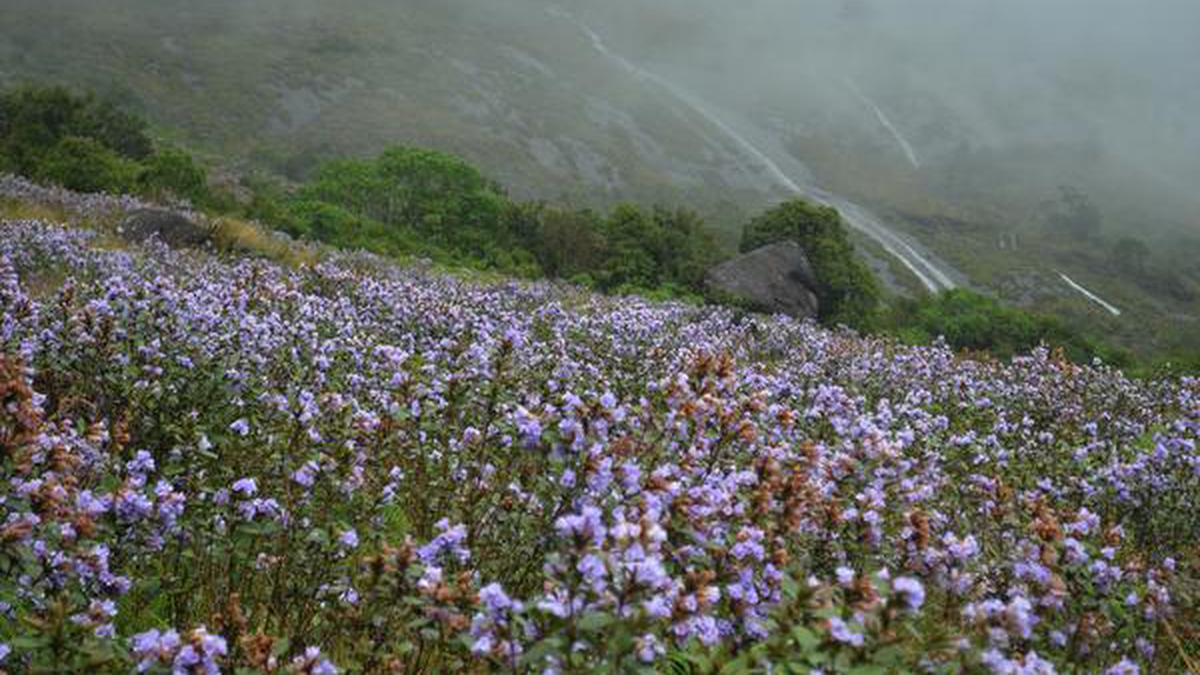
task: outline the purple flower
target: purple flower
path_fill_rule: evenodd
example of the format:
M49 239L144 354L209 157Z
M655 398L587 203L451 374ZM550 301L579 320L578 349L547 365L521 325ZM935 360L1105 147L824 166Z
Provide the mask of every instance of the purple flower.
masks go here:
M234 482L231 488L234 493L237 493L246 497L252 497L257 491L257 484L254 478L247 477Z
M601 547L605 537L606 531L600 510L594 507L588 506L582 509L580 513L560 517L555 523L555 528L561 536L574 539L581 543Z
M660 589L670 585L670 578L660 559L655 557L638 561L631 564L635 582L647 588L654 589Z
M1106 671L1106 675L1140 675L1140 667L1135 663L1125 658Z
M764 533L758 528L748 528L743 530L739 533L738 540L730 550L731 555L738 560L749 558L756 561L762 561L765 555L765 550L761 542Z
M644 663L651 663L666 653L666 648L653 633L648 633L636 639L636 651L638 659Z
M499 614L514 607L514 603L510 597L506 594L500 584L493 582L480 589L479 594L480 601L492 614Z
M157 629L152 629L145 632L133 635L131 639L132 648L135 656L138 660L138 671L143 672L160 663L172 663L182 643L179 634L172 630L163 633Z
M914 578L905 576L898 576L892 582L892 588L898 595L902 596L906 603L909 610L915 612L922 606L925 598L925 590L921 582Z
M294 658L291 663L291 672L303 675L337 675L338 670L332 662L322 656L320 648L316 646L310 646L305 649L303 654Z
M585 582L597 593L602 593L606 587L607 568L603 560L598 556L594 554L587 554L578 562L577 569L583 577Z
M840 618L835 616L828 619L830 636L835 641L857 647L863 646L865 638L862 634L851 631L850 627Z
M849 587L853 582L855 578L855 571L848 567L840 566L835 570L835 574L838 584L844 587Z
M649 617L660 619L664 619L670 617L673 611L673 600L668 595L661 593L657 593L644 601L642 605L644 610Z
M240 418L229 425L229 429L238 435L244 437L248 435L250 431L250 423L244 418Z
M1038 618L1033 612L1033 607L1029 600L1018 595L1011 600L1005 610L1005 614L1010 632L1023 639L1029 639L1032 633L1033 626L1038 622Z
M612 410L616 407L618 402L615 396L610 392L605 392L600 399L601 406L606 410Z
M721 636L718 623L712 615L691 616L682 622L675 625L674 630L677 637L684 639L695 636L702 644L708 646L714 645L720 640Z
M130 474L143 477L147 474L155 471L155 463L151 454L144 450L138 450L134 459L127 463L126 468Z
M979 545L974 535L967 535L966 537L960 538L948 532L943 538L943 543L945 544L950 555L960 562L964 562L974 557L979 551Z
M431 541L418 549L417 553L422 562L428 565L434 563L444 554L448 554L459 563L465 563L470 557L470 552L462 544L467 536L467 531L465 526L461 524L451 526L448 519L443 519L435 525L441 532Z
M351 528L341 533L338 538L338 542L341 547L345 549L355 549L359 544L359 538L355 529Z
M298 484L305 488L311 488L314 484L316 475L319 469L318 464L314 461L310 460L306 462L297 470L292 475L292 480Z

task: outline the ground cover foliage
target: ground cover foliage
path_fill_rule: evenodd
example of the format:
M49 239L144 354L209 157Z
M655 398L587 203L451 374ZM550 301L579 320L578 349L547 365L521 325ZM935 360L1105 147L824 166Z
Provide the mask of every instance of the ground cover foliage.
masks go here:
M781 317L593 294L557 283L471 283L362 254L330 253L314 262L287 266L260 258L115 244L100 231L31 218L0 223L0 549L0 667L12 672L986 672L1185 672L1196 667L1200 380L1131 380L1107 366L1081 367L1043 348L1006 361L964 359L943 345L913 347ZM55 190L56 207L85 225L135 204Z

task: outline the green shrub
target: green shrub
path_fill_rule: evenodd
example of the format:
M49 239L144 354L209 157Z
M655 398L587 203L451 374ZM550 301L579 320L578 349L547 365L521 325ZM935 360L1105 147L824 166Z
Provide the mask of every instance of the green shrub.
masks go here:
M40 159L35 176L39 180L60 185L76 191L122 193L129 192L134 184L138 165L120 157L104 145L92 138L69 136L61 140Z
M501 188L461 159L435 151L400 147L390 149L374 160L338 160L324 164L293 205L294 228L301 234L339 245L349 245L352 239L365 249L392 254L399 248L452 262L530 277L544 274L561 279L585 275L600 289L654 289L667 284L695 291L700 289L705 270L718 258L716 245L699 217L690 211L659 209L648 212L631 205L619 205L605 217L586 210L576 211L511 201ZM341 230L348 228L363 236L348 238ZM319 210L318 204L336 207L337 211Z
M1098 357L1115 365L1124 365L1129 360L1127 355L1106 349L1070 329L1055 318L1036 314L1004 304L995 299L967 289L955 289L935 296L900 302L892 309L888 323L889 331L905 342L916 344L928 343L940 336L955 349L985 352L1003 358L1028 351L1042 344L1062 349L1072 360L1083 362Z
M142 192L157 198L169 196L186 199L195 204L205 204L210 198L206 171L198 165L188 153L173 148L169 148L158 152L144 162L144 166L138 178L138 183Z

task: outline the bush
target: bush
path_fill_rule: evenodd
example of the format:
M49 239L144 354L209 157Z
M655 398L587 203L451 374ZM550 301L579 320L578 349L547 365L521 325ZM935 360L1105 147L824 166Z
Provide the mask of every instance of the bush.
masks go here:
M956 289L918 300L901 302L892 311L888 322L890 331L908 343L925 344L940 336L955 349L983 352L1002 358L1029 351L1042 344L1060 348L1074 361L1086 362L1098 357L1116 365L1123 365L1129 360L1126 355L1109 351L1068 328L1055 318L1036 314L1003 304L997 300L966 289Z
M570 279L580 275L589 275L589 284L595 282L590 277L591 272L601 267L607 255L607 241L601 231L600 219L593 211L546 208L540 210L537 220L538 228L536 239L540 244L536 249L539 263L546 274L553 277Z
M303 199L336 205L360 216L393 227L409 228L437 245L460 250L469 255L484 256L489 247L495 245L507 201L497 187L488 181L475 169L458 158L435 151L392 147L375 160L341 160L330 162L320 168L315 179L302 190Z
M718 258L716 244L697 215L687 210L654 209L651 213L629 204L617 206L605 217L586 210L578 211L510 201L501 188L463 160L437 151L392 147L375 160L337 160L320 167L314 180L303 188L291 211L299 233L338 245L352 243L340 230L348 227L365 235L353 239L362 247L379 253L395 253L399 241L403 250L440 257L448 261L520 275L570 278L585 275L602 290L676 288L699 291L705 271ZM338 209L334 212L317 207L322 204Z
M91 95L79 95L61 87L22 87L0 94L0 169L40 180L53 182L78 191L137 192L156 199L169 196L186 199L197 205L216 205L208 189L206 172L186 152L168 148L156 152L146 129L145 121Z
M789 320L590 296L543 286L487 285L333 256L314 267L282 268L267 261L155 248L113 251L90 233L33 221L0 223L0 499L5 519L0 531L0 667L13 673L331 673L336 665L348 673L837 673L1116 672L1187 673L1198 655L1197 583L1199 383L1193 380L1131 381L1113 369L1072 366L1042 350L1008 364L978 365L939 347L909 348ZM246 224L229 219L218 233L221 247L268 250Z
M61 140L40 159L35 176L39 180L60 185L69 189L84 192L98 192L121 193L129 192L133 186L137 172L137 165L120 157L104 145L92 138L69 136Z
M206 173L188 153L173 148L160 151L146 161L137 181L141 191L156 198L173 197L186 199L195 204L205 204L210 198Z
M880 296L878 283L866 265L857 257L837 211L832 208L813 204L801 199L795 199L784 203L755 218L744 228L740 251L747 252L776 241L793 240L803 248L812 266L818 286L815 290L820 305L819 318L826 324L844 323L853 327L866 328L873 324Z

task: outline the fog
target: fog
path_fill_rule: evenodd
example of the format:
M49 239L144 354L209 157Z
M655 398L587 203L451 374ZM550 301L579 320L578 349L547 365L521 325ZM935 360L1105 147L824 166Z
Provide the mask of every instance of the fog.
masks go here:
M603 26L608 39L636 59L741 112L835 135L883 134L912 162L925 157L933 172L957 153L1028 154L1031 162L1052 163L1062 178L1111 191L1114 177L1120 175L1139 198L1170 200L1178 217L1197 205L1195 194L1200 168L1200 3L1177 0L1138 2L1114 0L809 0L759 0L735 3L706 0L605 1L575 0L569 7Z
M309 124L269 124L304 134L290 145L329 141L336 150L361 153L389 139L438 145L466 154L523 189L547 177L510 170L468 135L470 123L516 147L546 140L581 142L598 156L613 155L620 142L603 149L594 129L555 128L555 136L529 137L547 118L579 115L569 99L593 98L614 116L631 115L639 129L624 125L639 149L661 142L666 149L655 172L697 175L664 128L646 122L645 101L663 88L720 112L722 123L770 144L772 160L796 162L786 167L887 206L915 193L953 203L1032 211L1064 184L1081 188L1103 208L1111 227L1154 225L1196 230L1200 199L1200 4L1192 0L433 0L323 2L316 0L210 0L203 2L127 0L99 5L81 0L7 0L14 20L0 30L0 82L30 73L68 77L102 89L112 81L134 82L119 69L143 64L148 49L156 81L128 88L137 99L151 99L146 111L173 124L193 122L183 105L228 106L230 96L251 96L264 86L287 90L293 101L326 98L322 107L301 115ZM538 91L515 91L518 79L498 69L490 82L469 71L524 58L559 82L538 84ZM649 74L637 96L630 93L628 72L605 66L586 32L602 39L614 56ZM237 121L214 120L202 133L245 132L257 111L239 111ZM602 186L617 195L636 195L637 170L620 166L622 177ZM388 119L391 91L410 98L404 111ZM362 83L338 109L344 86L327 84L335 78ZM186 47L175 54L154 53L160 40ZM70 54L86 50L95 64L71 63ZM178 76L181 69L189 89L167 89ZM225 98L213 97L211 85L224 87ZM440 63L415 62L418 51ZM471 119L471 108L492 108Z
M114 100L148 118L156 133L236 176L265 174L293 188L331 157L372 156L391 145L425 146L462 156L519 198L604 210L621 201L695 209L732 252L749 217L775 202L798 195L836 207L857 236L856 245L890 289L919 292L967 286L1108 331L1122 330L1127 344L1168 332L1194 342L1200 284L1200 7L1196 0L351 0L0 0L0 88L26 81L70 84Z

